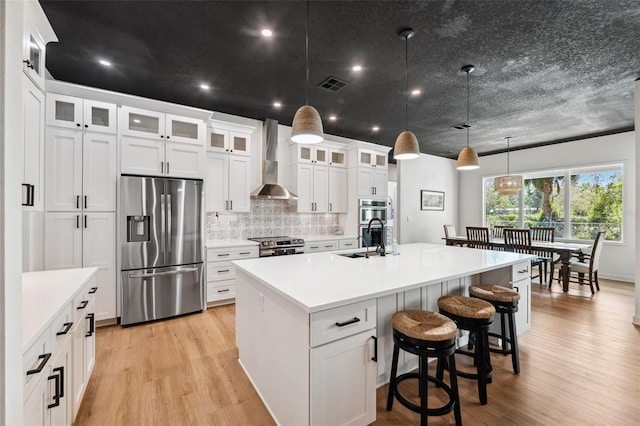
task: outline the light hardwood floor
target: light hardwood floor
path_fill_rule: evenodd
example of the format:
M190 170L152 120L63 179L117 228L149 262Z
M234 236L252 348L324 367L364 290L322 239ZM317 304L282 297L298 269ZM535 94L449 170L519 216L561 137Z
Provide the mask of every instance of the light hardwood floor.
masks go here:
M485 407L478 404L476 382L459 378L463 425L640 425L640 327L631 324L634 306L634 289L632 284L601 280L601 291L592 297L588 288L572 287L566 295L556 282L550 292L544 285L532 284L532 329L520 337L521 374L513 375L509 357L493 354L494 377L488 389L489 403ZM234 305L209 309L204 313L127 328L112 326L98 329L96 366L75 425L270 425L274 423L238 363L234 337ZM396 402L391 413L385 410L387 385L378 389L377 425L400 425L417 424L419 417ZM453 424L453 414L428 419L432 425ZM437 403L438 394L430 388L433 404ZM465 357L458 357L458 364L465 364Z

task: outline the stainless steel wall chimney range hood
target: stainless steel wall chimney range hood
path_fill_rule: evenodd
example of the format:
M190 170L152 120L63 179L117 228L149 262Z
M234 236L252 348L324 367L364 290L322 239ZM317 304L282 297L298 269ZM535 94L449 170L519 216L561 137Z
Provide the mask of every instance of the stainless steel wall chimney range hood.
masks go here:
M278 121L271 119L265 119L263 130L263 154L262 177L262 185L251 193L251 199L267 199L290 200L297 200L298 196L277 183L277 159L278 131L277 133Z

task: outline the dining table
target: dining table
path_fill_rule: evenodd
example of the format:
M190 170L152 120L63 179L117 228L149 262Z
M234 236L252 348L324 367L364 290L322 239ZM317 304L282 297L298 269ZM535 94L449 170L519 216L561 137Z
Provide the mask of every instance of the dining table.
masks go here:
M589 254L594 242L581 243L565 242L531 241L531 247L532 251L541 251L552 252L558 255L561 266L562 284L563 292L568 292L569 286L570 266L571 256L576 255L581 262L585 255ZM447 245L467 246L467 236L450 236L444 238ZM504 250L506 246L504 239L500 238L490 238L489 245L493 248L500 250Z

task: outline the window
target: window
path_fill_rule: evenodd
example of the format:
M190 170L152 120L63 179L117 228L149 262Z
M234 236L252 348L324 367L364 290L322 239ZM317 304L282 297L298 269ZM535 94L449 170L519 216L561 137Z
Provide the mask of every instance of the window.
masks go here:
M592 240L599 230L605 231L607 240L622 241L623 183L623 164L605 165L572 169L527 173L523 175L523 189L514 195L501 195L494 190L494 177L484 179L485 221L486 226L491 227L498 225L519 227L552 226L556 228L556 238L565 239L581 239Z

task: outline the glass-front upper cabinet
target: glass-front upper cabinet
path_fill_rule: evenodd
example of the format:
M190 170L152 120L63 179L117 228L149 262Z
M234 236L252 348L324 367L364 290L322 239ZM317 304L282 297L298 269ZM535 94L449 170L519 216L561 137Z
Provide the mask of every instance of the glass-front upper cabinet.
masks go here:
M201 120L188 117L179 116L170 114L166 114L165 120L166 130L166 139L172 141L188 143L200 144L204 135L204 122Z
M299 144L292 144L291 147L292 159L299 163L305 163L323 165L328 165L330 157L328 148L323 146Z
M121 132L126 135L186 143L201 144L204 137L204 123L202 120L154 111L124 106L122 108L122 120L124 127Z
M358 166L367 166L381 168L387 168L387 154L370 150L360 149L358 151Z
M58 41L52 28L38 2L24 2L24 13L23 52L22 57L23 71L36 85L40 90L44 92L46 43Z
M207 148L209 151L224 152L239 155L250 155L251 149L251 137L254 129L250 127L236 125L231 123L213 122L213 126L209 127L207 131Z
M108 133L116 133L116 105L114 104L96 101L70 96L51 93L47 93L47 125L74 129Z
M329 149L329 164L334 167L346 167L346 151L338 149Z

